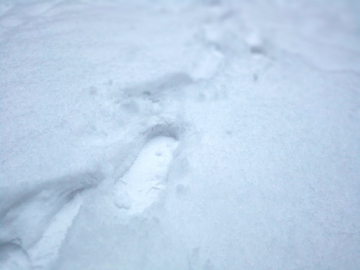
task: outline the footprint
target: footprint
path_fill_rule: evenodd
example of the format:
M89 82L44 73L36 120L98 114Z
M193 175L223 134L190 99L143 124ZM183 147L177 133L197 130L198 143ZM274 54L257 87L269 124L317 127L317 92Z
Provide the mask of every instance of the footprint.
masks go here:
M28 269L27 257L29 257L33 265L37 269L50 269L50 266L56 258L61 244L74 218L77 214L82 202L80 197L82 191L96 187L103 178L102 173L95 171L90 171L74 175L69 175L54 179L50 179L46 182L35 187L24 195L19 197L15 200L1 219L0 222L0 270L21 269ZM22 247L13 242L15 238ZM6 244L1 244L2 242L6 242Z
M42 270L50 269L52 265L57 258L59 250L68 230L71 226L74 219L77 215L79 211L83 201L82 194L77 194L73 199L66 204L52 220L49 226L45 231L40 240L36 245L29 249L28 252L32 262L35 269Z
M129 170L115 185L114 194L115 204L118 208L126 210L128 214L132 215L140 213L156 201L157 201L161 193L165 188L168 168L173 156L173 153L179 143L175 138L167 136L160 135L149 140L143 147L135 161Z
M20 245L10 242L6 242L8 243L1 244L0 247L0 270L31 270L32 268L30 260L28 255L25 250L22 249Z

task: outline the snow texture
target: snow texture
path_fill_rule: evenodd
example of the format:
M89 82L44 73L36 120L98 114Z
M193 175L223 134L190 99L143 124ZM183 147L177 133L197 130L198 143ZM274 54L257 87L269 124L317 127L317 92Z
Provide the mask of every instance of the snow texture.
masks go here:
M357 270L360 264L360 7L359 1L285 0L260 1L210 0L101 0L3 0L0 4L0 270L177 269L200 270L235 269L334 269Z

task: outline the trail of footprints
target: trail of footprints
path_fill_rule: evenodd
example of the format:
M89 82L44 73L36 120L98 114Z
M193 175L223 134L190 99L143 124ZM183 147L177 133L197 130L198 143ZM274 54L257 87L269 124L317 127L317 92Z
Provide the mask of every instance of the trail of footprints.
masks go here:
M120 214L130 216L140 214L158 200L165 188L169 165L172 161L173 155L179 143L179 138L184 128L178 117L178 95L182 88L192 83L192 79L185 74L177 73L168 75L154 81L136 86L123 89L118 93L112 92L96 97L98 91L91 88L89 94L94 96L94 102L99 104L97 108L103 111L107 109L111 113L122 113L127 110L134 115L129 118L128 129L120 135L128 140L133 138L137 147L129 150L128 155L135 157L131 166L114 181L112 199ZM9 210L8 217L13 215L11 211L15 211L16 216L13 222L18 223L36 211L47 211L45 214L27 229L38 228L42 224L49 224L41 234L41 238L33 244L23 246L31 232L26 230L18 235L14 235L13 239L18 239L17 241L1 239L0 246L0 270L31 269L50 269L55 260L68 231L81 208L85 206L86 201L82 191L95 188L104 178L101 169L94 173L99 181L87 182L83 177L69 176L64 179L54 179L49 181L47 188L49 195L70 198L69 200L59 200L52 198L45 199L46 209L41 209L43 197L43 190L38 191L41 196L35 196L24 202L14 210ZM104 137L107 143L114 141L117 130L111 130L118 120L115 116L112 125L101 126L101 121L95 122L94 131L83 135L100 143ZM128 165L118 164L118 169ZM116 90L116 86L112 86L110 90ZM113 109L121 107L119 112ZM66 185L60 184L66 180ZM8 225L12 227L11 220ZM113 141L108 139L113 136ZM32 209L36 206L40 209Z
M112 205L122 217L139 215L159 200L165 188L170 165L180 141L186 127L181 118L181 99L188 94L188 98L193 98L194 89L193 85L199 83L185 73L171 73L153 81L129 87L120 87L111 82L101 87L103 91L95 87L88 88L83 94L88 94L83 109L88 106L95 109L90 115L86 115L84 119L93 119L91 127L82 133L78 134L83 143L97 147L102 145L120 143L117 147L122 151L118 157L111 156L109 162L116 162L113 174L110 198ZM74 226L73 221L79 214L81 208L86 207L88 193L82 191L96 188L106 177L106 173L101 166L96 170L83 174L67 176L63 178L49 180L46 185L46 189L39 187L39 191L34 191L35 195L24 201L14 208L10 208L2 220L10 220L6 226L10 228L26 219L34 212L45 213L31 222L31 226L20 232L0 239L0 270L31 269L43 270L50 269L70 228ZM33 228L42 228L43 224L48 224L45 230L39 233L40 239L29 241ZM45 204L46 210L40 207Z

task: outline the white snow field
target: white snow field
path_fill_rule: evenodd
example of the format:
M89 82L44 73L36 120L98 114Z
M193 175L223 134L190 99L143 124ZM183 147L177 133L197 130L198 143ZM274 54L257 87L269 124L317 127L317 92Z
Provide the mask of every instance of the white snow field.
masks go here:
M270 1L192 0L107 0L1 0L0 5L0 159L0 270L224 270L313 269L360 270L360 1L274 0Z

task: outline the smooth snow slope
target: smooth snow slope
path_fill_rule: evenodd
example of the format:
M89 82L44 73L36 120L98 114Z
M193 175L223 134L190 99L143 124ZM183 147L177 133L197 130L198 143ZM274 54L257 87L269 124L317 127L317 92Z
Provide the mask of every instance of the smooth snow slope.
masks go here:
M1 107L0 236L0 269L203 269L358 269L360 261L360 5L355 1L225 1L119 1L71 0L34 1L3 1L0 5L0 89Z

